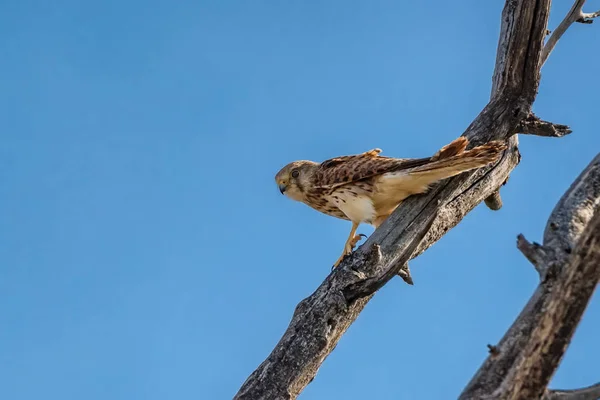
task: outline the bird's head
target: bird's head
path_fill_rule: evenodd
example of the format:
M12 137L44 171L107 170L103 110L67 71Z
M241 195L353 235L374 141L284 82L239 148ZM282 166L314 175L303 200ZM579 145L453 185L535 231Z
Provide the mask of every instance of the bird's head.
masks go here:
M291 198L298 201L303 201L305 190L309 187L315 169L318 167L318 163L310 161L303 160L301 161L295 161L282 168L275 176L275 180L281 193L286 195Z

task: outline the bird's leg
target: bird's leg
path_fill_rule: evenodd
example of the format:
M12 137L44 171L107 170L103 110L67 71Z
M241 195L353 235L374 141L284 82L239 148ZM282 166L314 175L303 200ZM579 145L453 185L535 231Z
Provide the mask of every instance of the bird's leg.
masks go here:
M356 234L350 241L351 252L355 248L357 243L364 237L364 238L368 237L364 234Z
M333 268L337 267L346 256L352 253L352 251L358 242L361 240L362 234L356 235L356 231L359 225L359 223L352 222L352 227L348 238L345 244L343 253L334 264Z
M372 224L376 230L387 218L388 218L390 214L385 214L387 215L378 215L375 219Z

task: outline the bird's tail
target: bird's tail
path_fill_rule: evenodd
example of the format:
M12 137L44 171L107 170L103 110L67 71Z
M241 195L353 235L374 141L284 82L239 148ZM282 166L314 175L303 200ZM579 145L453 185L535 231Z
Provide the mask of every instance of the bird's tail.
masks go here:
M436 181L454 176L466 171L482 167L498 160L503 152L506 148L506 144L501 141L495 141L473 148L469 150L465 150L468 144L468 139L464 137L460 137L442 148L431 158L431 162L418 167L412 168L408 171L409 176L418 176L424 178L432 183Z

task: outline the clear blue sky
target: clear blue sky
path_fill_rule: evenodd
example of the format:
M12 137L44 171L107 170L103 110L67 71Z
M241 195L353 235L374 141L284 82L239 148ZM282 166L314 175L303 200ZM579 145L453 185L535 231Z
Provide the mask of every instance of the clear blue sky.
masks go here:
M413 2L332 0L327 2L110 0L105 2L3 0L0 11L0 398L13 400L62 399L229 399L280 339L298 302L316 289L341 251L350 223L322 215L280 195L272 178L281 166L295 159L319 160L381 147L387 156L425 157L460 135L488 100L503 1ZM600 97L594 87L600 59L600 25L575 25L559 44L545 68L535 111L543 118L571 125L575 133L564 139L521 137L522 161L502 191L505 205L498 213L479 206L455 229L411 265L416 284L413 288L396 279L379 292L344 337L300 398L305 399L436 399L456 397L487 355L486 344L498 341L537 286L536 273L514 247L518 232L539 242L548 216L563 191L600 149L597 114ZM600 306L596 295L553 383L564 388L593 384L598 377ZM551 29L571 5L556 1ZM590 10L600 8L598 0L590 2Z

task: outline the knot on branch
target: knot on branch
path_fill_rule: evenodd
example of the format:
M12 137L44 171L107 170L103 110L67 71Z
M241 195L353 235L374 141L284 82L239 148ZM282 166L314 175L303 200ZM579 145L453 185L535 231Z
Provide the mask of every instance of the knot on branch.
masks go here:
M498 190L494 192L484 200L486 206L491 209L491 210L496 211L501 209L503 204L501 196L499 190Z
M415 283L414 282L411 275L408 263L405 263L401 268L397 275L406 283L409 285L413 285Z
M379 244L373 244L365 250L359 251L352 254L352 260L346 271L352 274L352 279L346 285L342 292L348 304L359 298L367 296L373 293L379 288L378 283L381 278L382 269L385 268L381 263L382 256ZM354 268L355 265L360 267Z
M500 353L498 346L489 344L487 344L487 346L489 353L492 357L495 357L499 355Z

